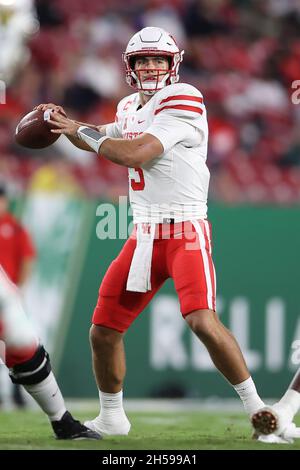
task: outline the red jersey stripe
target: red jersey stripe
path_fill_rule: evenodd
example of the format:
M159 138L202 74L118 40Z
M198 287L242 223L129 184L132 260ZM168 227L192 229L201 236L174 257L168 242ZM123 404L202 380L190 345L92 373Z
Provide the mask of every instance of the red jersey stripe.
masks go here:
M195 112L201 114L203 113L203 110L200 108L193 106L186 105L180 104L181 105L177 105L165 106L155 111L155 115L156 115L160 112L166 109L177 109L190 111Z
M172 100L182 100L193 101L201 103L203 103L203 99L201 97L197 97L188 95L178 95L174 96L170 96L160 101L160 104L171 101Z

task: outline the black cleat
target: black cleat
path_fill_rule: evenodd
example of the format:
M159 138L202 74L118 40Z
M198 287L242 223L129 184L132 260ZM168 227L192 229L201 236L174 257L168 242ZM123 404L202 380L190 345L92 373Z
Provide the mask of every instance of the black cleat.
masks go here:
M60 421L53 421L51 422L56 438L60 440L66 439L77 440L89 439L98 440L102 439L101 435L89 429L78 421L73 418L70 412L66 411Z

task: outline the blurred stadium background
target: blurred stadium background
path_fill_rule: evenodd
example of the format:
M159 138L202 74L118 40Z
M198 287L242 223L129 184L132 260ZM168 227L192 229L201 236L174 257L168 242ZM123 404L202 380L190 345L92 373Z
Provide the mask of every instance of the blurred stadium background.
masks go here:
M238 338L260 393L265 397L278 397L283 393L296 367L291 359L293 342L300 339L300 293L299 289L300 225L300 106L295 104L293 82L300 79L300 6L297 0L152 0L0 0L0 178L9 188L14 212L23 220L33 237L39 251L33 276L23 291L27 309L50 353L63 391L68 398L97 398L97 393L92 374L88 337L91 316L103 274L123 244L124 240L100 240L96 237L97 207L102 202L114 203L118 211L118 198L127 194L127 169L75 148L63 137L46 150L30 151L14 143L14 129L21 117L39 103L53 102L64 106L70 116L81 121L96 123L113 122L118 99L132 92L125 83L121 54L132 34L144 26L160 26L171 32L186 53L181 69L181 79L198 87L203 93L208 111L210 134L208 164L211 171L209 218L213 224L215 261L218 279L218 310L224 322ZM181 317L172 283L167 283L125 336L128 368L125 387L126 398L143 397L235 398L234 392L215 370L205 350L186 329Z

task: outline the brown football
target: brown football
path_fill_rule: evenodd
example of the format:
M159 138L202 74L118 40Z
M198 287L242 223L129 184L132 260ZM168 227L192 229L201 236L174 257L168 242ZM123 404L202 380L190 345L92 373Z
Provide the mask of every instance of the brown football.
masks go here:
M16 128L15 139L17 143L24 147L35 149L39 149L47 147L54 143L59 137L59 134L51 133L51 127L48 121L50 118L51 109L50 111L49 109L45 111L36 110L32 111L23 117L19 123Z

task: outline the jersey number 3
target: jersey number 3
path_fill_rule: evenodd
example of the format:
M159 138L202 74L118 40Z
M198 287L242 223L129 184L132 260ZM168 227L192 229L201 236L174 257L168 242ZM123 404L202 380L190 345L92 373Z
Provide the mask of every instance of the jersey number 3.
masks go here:
M131 187L133 191L139 191L144 190L145 186L145 181L143 171L141 168L131 168L130 171L130 176L134 176L130 178Z

